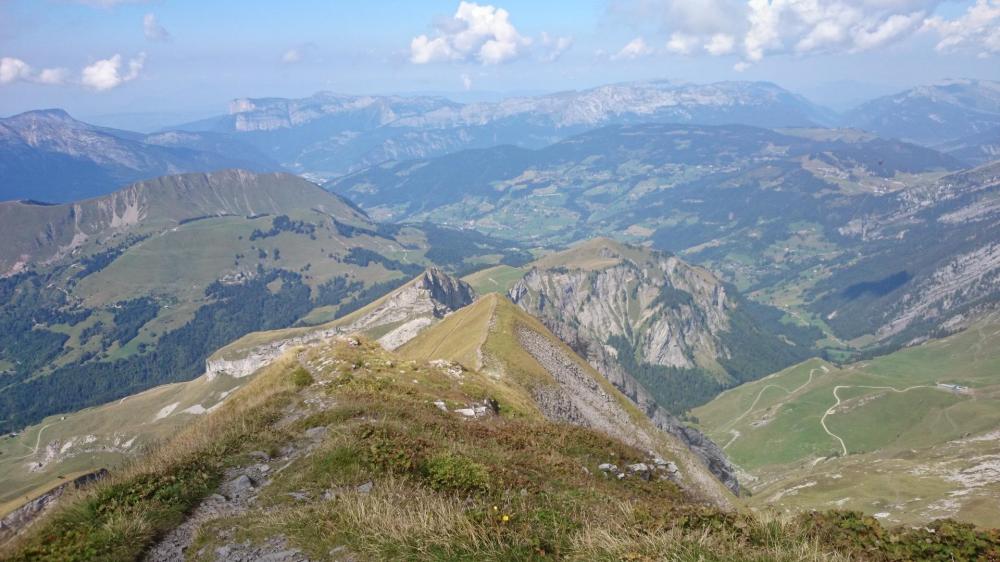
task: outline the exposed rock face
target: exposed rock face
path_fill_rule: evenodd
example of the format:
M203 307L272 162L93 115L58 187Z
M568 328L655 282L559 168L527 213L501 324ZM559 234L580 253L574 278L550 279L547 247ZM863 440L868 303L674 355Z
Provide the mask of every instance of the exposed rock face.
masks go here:
M541 320L551 330L575 349L582 352L592 364L606 362L611 352L600 349L611 337L624 337L635 347L638 360L649 364L681 368L710 367L712 360L727 353L718 340L719 334L728 328L728 315L733 306L722 283L706 271L689 265L675 257L653 252L633 252L610 241L597 241L596 255L608 264L599 268L578 268L556 267L532 270L510 290L509 296L518 305Z
M727 488L738 495L740 488L736 469L720 447L701 432L684 424L676 417L660 407L649 393L611 357L604 356L598 363L604 367L598 369L610 382L637 405L653 422L658 428L674 436L684 443ZM607 349L602 347L597 350L599 354L607 353Z
M471 303L475 297L474 292L468 284L452 277L435 268L431 268L412 281L381 299L369 310L363 310L354 317L348 316L341 322L335 322L297 336L272 341L230 357L225 354L209 359L206 363L206 373L211 378L223 373L235 377L244 377L250 375L279 357L290 348L323 341L338 335L372 331L379 328L394 327L378 341L388 349L395 349L413 338L423 329L433 324L451 312Z
M548 418L596 429L634 446L648 450L655 449L655 442L652 436L632 421L624 406L601 388L600 384L564 351L542 336L523 327L517 334L520 344L558 381L558 386L541 388L536 393L535 400L544 415ZM696 456L720 482L735 494L739 495L739 486L734 469L720 448L699 432L687 427L658 407L634 382L630 381L638 395L625 394L641 405L656 427L674 436ZM711 486L699 481L700 472L687 470L679 474L675 468L670 477L691 479L698 490L710 490Z
M26 503L0 520L0 544L10 539L25 529L42 514L57 503L59 498L70 488L79 489L94 481L105 477L109 473L105 468L100 470L77 477L73 481L62 484Z
M813 305L843 339L857 337L864 332L873 332L878 341L895 346L920 342L941 332L961 329L984 314L996 309L1000 294L1000 162L948 175L925 185L902 191L889 211L856 220L843 234L862 237L865 247L860 259L817 286L818 298ZM900 282L883 288L880 284L894 279Z
M335 129L337 124L348 125L352 124L360 129L386 125L402 118L458 105L443 98L429 97L367 96L342 95L330 92L320 92L311 97L299 99L256 99L244 98L233 100L230 104L230 113L234 130L240 132L267 131L297 127L322 119L340 119L330 129Z
M435 268L431 268L421 275L415 281L392 293L369 312L349 325L346 331L357 332L367 331L376 327L411 321L417 318L427 318L440 319L450 312L472 303L475 293L468 284L452 277ZM379 342L392 351L407 341L391 340Z
M621 365L615 349L605 344L611 337L620 337L630 342L640 362L677 368L710 367L706 360L725 356L726 351L719 341L719 334L727 329L731 304L724 285L704 270L690 266L673 256L634 251L611 242L598 241L596 251L601 267L580 268L554 267L532 270L510 290L510 299L538 318L554 333L579 353L617 388L639 406L659 428L678 438L734 493L738 493L739 486L735 470L719 447L700 432L687 426L659 406L652 397Z
M649 450L653 445L651 439L637 428L621 404L601 388L600 384L569 356L542 336L523 327L517 334L520 343L559 383L559 387L545 387L539 390L535 397L540 409L548 418L596 429L625 442Z
M1000 243L988 243L972 251L955 257L934 270L930 275L914 284L899 300L898 313L876 333L879 338L887 338L898 333L916 321L929 318L946 318L949 329L957 329L966 325L965 315L971 319L979 317L977 307L988 309L995 307L995 297L1000 294ZM957 305L966 305L961 310Z

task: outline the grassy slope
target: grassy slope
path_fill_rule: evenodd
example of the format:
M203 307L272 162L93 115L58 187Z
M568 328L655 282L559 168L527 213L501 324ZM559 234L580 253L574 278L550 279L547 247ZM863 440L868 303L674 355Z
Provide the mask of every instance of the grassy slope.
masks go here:
M757 503L801 507L844 506L882 514L888 519L901 522L917 522L948 515L988 525L1000 525L1000 512L983 504L1000 493L1000 486L991 475L1000 446L995 436L1000 421L1000 327L995 321L982 324L957 335L842 368L813 360L727 392L694 412L711 437L723 446L732 460L760 480L750 483ZM842 439L849 455L845 457L840 442L825 432L820 422L826 412L835 405L835 386L842 404L825 417L828 430ZM970 388L968 393L957 393L941 387L937 383L959 384ZM893 388L902 392L862 386Z
M532 394L539 385L550 385L555 383L551 375L519 343L517 333L518 329L525 328L541 335L560 349L599 384L605 394L612 397L626 412L637 428L653 436L659 455L675 462L689 479L686 485L695 493L702 494L721 504L730 504L732 497L689 451L671 437L655 429L649 420L631 402L538 321L510 302L507 298L494 294L488 294L472 305L451 315L439 324L423 332L399 350L403 356L418 360L444 359L458 362L468 368L480 370L502 381L512 381Z
M494 292L505 294L516 282L522 278L529 268L528 266L518 268L507 265L498 265L496 266L487 268L465 276L463 280L471 285L477 293L481 295Z
M374 310L381 306L396 293L405 289L419 281L420 275L395 290L373 301L353 312L344 316L325 323L312 326L299 327L250 333L216 351L210 359L222 358L229 359L237 359L245 356L247 352L260 346L293 338L305 336L311 333L334 329L339 327L348 326L369 314ZM366 334L375 338L374 334Z
M204 377L187 382L160 386L122 400L64 415L50 416L13 437L0 439L0 497L0 518L29 500L80 474L117 466L134 457L152 443L169 437L198 417L194 412L211 409L232 391L248 381L220 375L211 381ZM58 452L40 467L31 469L32 464L43 458L50 443Z
M305 440L306 429L324 426L327 433L315 449L275 472L249 512L211 521L198 533L189 553L200 560L226 541L260 542L278 535L313 559L326 559L338 547L342 556L364 559L457 560L461 559L690 560L872 560L949 559L954 553L995 555L999 537L952 525L927 531L887 532L870 519L835 515L785 521L725 513L693 503L669 480L603 478L596 466L605 461L622 465L644 459L646 454L592 431L543 421L537 413L501 398L508 393L523 393L525 389L470 371L456 377L424 363L404 361L367 342L355 347L343 342L314 348L275 364L217 411L206 416L136 464L70 499L0 556L15 560L134 560L217 486L224 468L252 464L247 451L275 449ZM449 406L473 402L488 396L500 396L500 415L471 420L437 408L431 401L444 400ZM371 480L371 493L358 493L354 487ZM320 499L330 489L336 493L333 500ZM288 496L291 491L305 493L302 500Z
M26 429L15 437L0 439L0 472L6 475L0 482L0 517L32 498L76 475L105 467L115 466L134 456L144 445L167 436L191 421L192 415L182 411L197 404L206 410L221 401L225 393L241 386L248 381L222 375L210 381L204 377L187 382L161 386L123 400L65 415L52 416ZM251 333L216 352L211 358L238 358L254 347L322 330L349 325L384 303L391 293L344 317L320 326ZM47 446L52 443L57 450L67 443L72 443L67 450L57 455L39 470L32 470L29 464L43 457ZM161 409L175 404L170 414L160 419L153 419ZM96 439L91 445L83 443L91 437ZM370 337L378 337L378 333L365 333Z

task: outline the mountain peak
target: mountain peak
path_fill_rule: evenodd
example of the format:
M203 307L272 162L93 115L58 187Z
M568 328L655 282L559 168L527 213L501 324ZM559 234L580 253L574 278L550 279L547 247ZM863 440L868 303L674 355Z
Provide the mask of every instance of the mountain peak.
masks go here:
M60 108L44 109L27 111L4 119L0 119L0 121L17 126L40 122L57 124L67 124L79 126L90 126L74 118L67 112Z
M72 116L66 111L60 108L48 108L44 109L41 109L24 112L12 117L21 117L32 116L41 118L64 119L74 120Z

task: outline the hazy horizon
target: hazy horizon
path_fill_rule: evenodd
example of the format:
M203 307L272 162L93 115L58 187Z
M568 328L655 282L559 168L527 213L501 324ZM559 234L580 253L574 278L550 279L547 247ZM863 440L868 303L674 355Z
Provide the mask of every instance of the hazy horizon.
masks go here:
M461 101L495 98L509 93L578 90L609 83L662 79L703 83L727 80L768 81L842 111L857 101L948 78L999 79L996 58L1000 50L1000 3L996 0L961 1L897 0L890 1L836 0L816 3L660 0L602 0L583 3L555 2L540 6L520 0L486 3L445 1L354 3L299 1L273 7L263 2L217 2L209 6L187 1L104 0L8 1L0 3L0 115L46 107L58 107L84 118L156 113L203 115L223 113L229 100L241 97L305 97L323 89L352 94L436 92Z

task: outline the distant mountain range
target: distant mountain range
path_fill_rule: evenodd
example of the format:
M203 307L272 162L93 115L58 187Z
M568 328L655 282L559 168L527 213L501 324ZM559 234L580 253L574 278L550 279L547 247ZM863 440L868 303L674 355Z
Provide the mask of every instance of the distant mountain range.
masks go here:
M225 136L208 133L173 132L149 135L95 126L76 120L63 110L38 110L0 119L0 200L26 199L49 202L63 202L103 195L134 181L183 172L208 171L238 167L260 171L281 170L280 166L255 149Z
M229 115L181 126L179 130L226 133L254 145L290 169L328 177L391 160L403 160L435 156L467 148L488 147L503 144L537 148L593 128L614 123L665 122L713 124L739 123L772 127L818 126L834 123L835 114L773 84L752 82L726 82L704 85L664 82L646 82L602 86L587 90L508 99L502 101L461 104L439 97L354 96L325 93L302 99L263 98L234 100Z
M1000 128L1000 82L977 80L949 80L933 84L920 86L892 95L879 98L863 104L843 116L843 124L870 131L885 137L897 138L927 145L936 145L985 133ZM994 145L997 141L995 133L992 139Z
M723 82L703 85L663 81L614 84L584 90L464 104L434 96L355 96L323 92L303 99L245 98L232 101L230 114L146 134L95 126L77 121L61 110L33 111L0 120L0 200L25 199L59 203L106 194L126 184L163 175L237 167L257 171L291 170L315 181L326 180L387 163L431 158L473 149L491 149L501 145L535 150L604 126L655 123L703 125L744 125L772 129L846 126L868 131L887 139L900 139L938 149L971 166L990 162L1000 154L1000 84L985 81L953 80L870 101L841 116L769 82Z
M352 96L323 92L304 99L246 98L233 101L228 115L177 127L181 130L222 133L252 144L291 170L327 178L386 162L432 157L471 148L484 148L507 144L523 148L539 148L592 129L614 124L665 123L712 125L740 124L768 128L835 126L863 129L887 139L898 139L928 146L964 140L963 145L954 147L954 155L970 165L986 162L995 151L980 144L997 145L995 133L985 139L977 138L1000 127L1000 83L977 80L950 80L875 99L841 115L768 82L723 82L703 85L665 81L612 84L584 90L465 104L434 96Z

